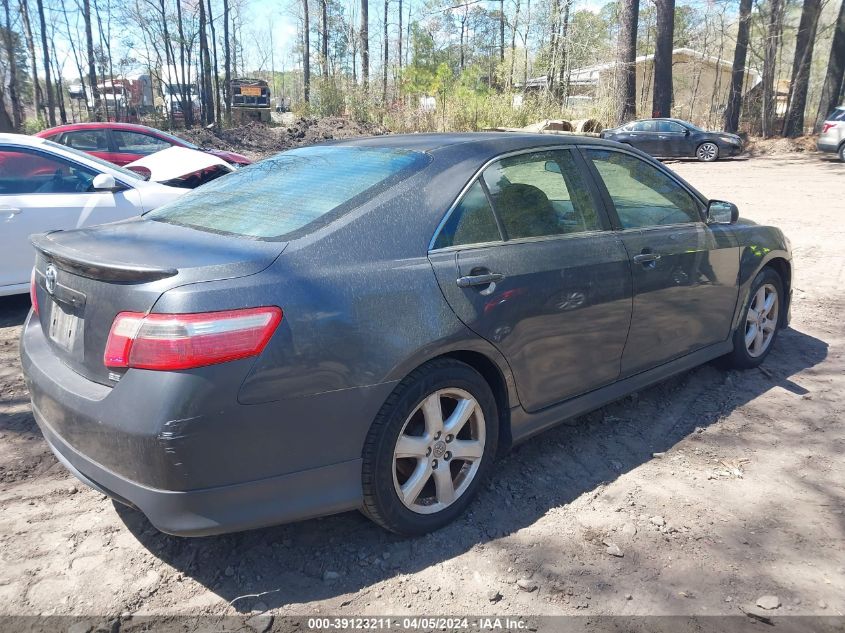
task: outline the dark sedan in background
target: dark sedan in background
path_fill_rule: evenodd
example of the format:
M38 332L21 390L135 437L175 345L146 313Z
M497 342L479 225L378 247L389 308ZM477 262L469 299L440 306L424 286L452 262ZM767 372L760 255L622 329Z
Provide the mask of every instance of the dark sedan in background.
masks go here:
M22 332L22 361L35 418L60 461L89 485L142 510L159 530L182 535L201 535L249 528L358 508L390 531L417 535L440 527L460 515L493 467L496 453L551 426L719 356L735 368L755 367L765 359L788 320L791 291L791 248L779 229L739 220L734 204L707 199L666 167L633 149L598 139L524 134L386 135L290 150L205 185L135 220L36 236L31 311Z
M692 124L683 120L666 118L658 118L634 121L619 127L603 130L600 137L635 147L655 157L694 157L701 161L710 162L723 158L736 156L742 152L742 139L737 135L721 132L711 132L703 130Z

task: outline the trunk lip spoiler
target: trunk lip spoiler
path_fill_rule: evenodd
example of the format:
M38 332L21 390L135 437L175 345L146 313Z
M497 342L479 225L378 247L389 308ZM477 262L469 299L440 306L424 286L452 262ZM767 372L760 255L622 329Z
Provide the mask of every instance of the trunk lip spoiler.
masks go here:
M36 250L52 261L56 262L66 269L83 277L109 281L120 281L133 282L152 281L174 276L178 274L178 269L136 264L110 259L99 258L95 260L81 251L55 241L52 236L63 233L63 231L52 231L31 236L30 241Z

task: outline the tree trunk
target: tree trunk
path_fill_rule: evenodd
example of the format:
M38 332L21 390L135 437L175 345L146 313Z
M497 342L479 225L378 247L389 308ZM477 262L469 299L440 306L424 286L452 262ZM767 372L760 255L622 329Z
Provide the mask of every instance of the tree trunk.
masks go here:
M672 74L675 0L655 0L656 18L656 31L654 61L653 108L652 117L666 117L671 116L673 79Z
M179 91L184 124L186 128L192 128L194 121L193 102L190 87L188 67L186 65L186 41L183 23L181 1L177 0L175 3L177 15L177 30L179 38L179 65L180 63Z
M33 99L36 119L40 119L41 115L41 104L42 98L37 69L37 59L31 22L29 16L27 0L21 0L19 4L19 10L24 27L25 36L30 63L30 71L32 76L33 90Z
M9 93L9 97L12 108L12 123L15 131L20 131L24 114L22 104L18 90L18 73L14 42L9 5L9 0L2 0L5 18L4 29L4 46L7 55L8 71L7 85Z
M821 10L821 0L805 0L803 6L802 13L796 38L796 47L793 63L787 111L784 122L783 135L789 137L796 137L803 134L804 120L812 59L819 17Z
M226 118L226 124L230 126L232 122L231 109L231 56L229 30L229 0L223 0L224 14L223 13L224 31L224 90Z
M212 9L212 1L208 0L207 14L208 16L208 22L211 32L214 80L213 84L216 119L218 126L223 113L221 106L219 79L218 55L216 31Z
M389 0L385 0L384 5L384 18L383 49L384 47L383 72L382 102L386 107L387 99L388 73L389 55L388 26L388 20Z
M616 123L621 124L636 117L636 54L639 13L639 0L621 0L620 29L618 37L616 60L616 72L617 110Z
M369 90L369 47L368 24L368 0L361 0L361 22L359 35L361 44L361 74L365 95Z
M213 124L215 119L214 106L214 102L211 93L212 88L211 63L207 35L207 24L205 6L205 0L199 0L199 31L200 59L202 70L202 88L201 97L203 108L203 122L206 124Z
M402 10L403 0L399 0L398 7L398 65L401 72L403 64L402 49L403 51L403 15Z
M516 0L516 5L514 21L512 27L511 48L511 54L510 67L508 75L507 86L510 91L513 84L513 77L515 69L515 53L516 37L519 19L520 9L520 0Z
M780 47L784 6L784 0L771 0L769 19L767 29L762 76L763 87L762 122L762 131L764 139L772 136L774 132L774 120L776 112L775 101L775 69L778 51Z
M843 82L845 78L845 0L843 0L840 5L838 16L832 41L827 70L821 93L820 102L815 124L816 131L820 130L823 123L827 117L839 103L839 94L845 86Z
M324 76L329 76L329 38L328 15L328 0L321 0L322 8L322 50L321 54L322 70Z
M96 65L94 53L93 38L91 20L90 0L83 0L83 17L85 26L86 38L86 50L88 70L88 81L91 98L93 105L93 116L96 121L100 121L100 111L101 105L99 91L97 86ZM42 0L38 0L39 6ZM49 97L49 87L48 89L48 99ZM52 107L48 103L48 108Z
M303 97L306 104L310 104L310 24L308 0L302 0L303 8Z
M54 97L51 78L50 61L50 51L48 46L46 22L43 0L37 0L37 6L41 30L41 37L43 61L45 69L45 86L47 105L47 115L49 126L56 126ZM90 27L90 10L87 25Z
M505 21L504 0L500 0L500 18L499 22L500 30L500 61L504 63L505 51Z
M724 130L733 134L738 131L742 104L744 82L746 71L746 61L749 42L750 26L750 18L753 0L740 0L738 29L732 69L731 82L728 100L724 117Z
M572 0L564 0L564 6L561 31L558 38L558 47L560 53L558 67L558 84L562 91L564 103L568 95L569 77L569 27L570 11Z
M551 7L551 14L549 22L550 27L549 50L549 61L546 75L547 79L547 87L550 92L554 92L556 83L557 75L558 50L559 44L559 32L560 4L559 0L552 0Z

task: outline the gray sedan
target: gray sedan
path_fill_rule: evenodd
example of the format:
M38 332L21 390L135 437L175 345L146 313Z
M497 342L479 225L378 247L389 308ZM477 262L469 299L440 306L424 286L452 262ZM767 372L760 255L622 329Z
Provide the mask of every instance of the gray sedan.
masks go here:
M390 531L415 535L439 528L463 512L500 455L512 445L561 422L712 359L743 369L763 362L789 318L792 274L790 246L780 230L740 220L734 204L705 198L668 169L636 150L598 139L495 133L377 137L291 150L222 178L135 220L37 236L31 312L22 333L22 360L37 422L60 461L86 484L140 509L159 530L184 536L241 530L358 508Z

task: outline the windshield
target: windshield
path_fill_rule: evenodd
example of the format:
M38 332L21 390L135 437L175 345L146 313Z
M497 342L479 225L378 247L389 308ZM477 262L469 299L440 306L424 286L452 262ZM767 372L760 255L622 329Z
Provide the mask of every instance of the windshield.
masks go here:
M61 150L61 153L68 153L73 154L87 161L119 173L120 175L133 180L145 180L143 175L124 168L83 151L45 139L44 144L52 148Z
M146 218L213 232L263 239L281 239L316 223L321 225L350 210L426 166L430 159L425 153L397 149L345 146L315 146L291 150L254 164L203 186L174 201L146 214Z

